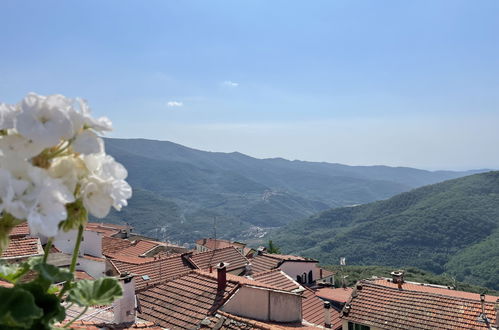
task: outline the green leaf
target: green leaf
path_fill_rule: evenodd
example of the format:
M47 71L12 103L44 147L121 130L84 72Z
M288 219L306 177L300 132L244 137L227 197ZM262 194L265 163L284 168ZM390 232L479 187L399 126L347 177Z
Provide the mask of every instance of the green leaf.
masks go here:
M20 278L28 272L30 268L29 267L26 263L25 263L21 265L13 264L0 264L0 278L12 283L16 283Z
M63 321L65 318L65 310L61 303L59 298L54 294L46 292L45 284L35 281L27 283L21 284L20 283L19 287L25 290L30 292L34 298L36 305L43 310L43 315L39 318L34 321L32 327L38 329L50 329L50 325L55 323L57 321Z
M34 296L28 291L18 287L6 288L0 286L0 328L11 327L31 328L33 321L43 316L43 311L36 305Z
M106 305L111 303L116 299L122 296L122 289L117 279L104 277L97 280L81 280L75 284L75 287L70 292L68 300L77 304L83 307L88 307L98 305Z
M40 278L41 278L50 284L55 284L64 282L69 281L73 279L73 274L68 270L63 268L59 268L53 265L47 264L38 264L33 267L34 270L38 272Z

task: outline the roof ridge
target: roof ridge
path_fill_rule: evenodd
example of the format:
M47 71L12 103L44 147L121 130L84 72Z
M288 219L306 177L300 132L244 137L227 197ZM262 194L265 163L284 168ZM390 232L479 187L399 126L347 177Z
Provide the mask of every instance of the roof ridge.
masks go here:
M456 296L448 295L441 293L422 291L407 289L402 289L402 290L388 286L380 284L374 283L371 280L367 279L368 280L364 280L358 281L363 284L365 284L364 283L372 286L384 288L391 290L393 290L399 292L411 292L426 295L444 297L459 301L465 300L466 301L474 302L475 303L479 303L480 301L475 299L464 297L460 297ZM454 290L454 291L480 295L479 293L475 293L463 291L458 291ZM494 305L494 302L488 301L484 301L484 304L490 304ZM491 296L494 297L496 296Z

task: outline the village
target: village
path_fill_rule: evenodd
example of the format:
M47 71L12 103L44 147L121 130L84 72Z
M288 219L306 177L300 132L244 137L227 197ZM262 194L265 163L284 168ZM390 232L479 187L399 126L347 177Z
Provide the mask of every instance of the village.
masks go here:
M352 287L335 287L335 273L321 267L320 261L298 256L269 253L264 246L254 250L243 243L211 238L201 238L195 242L195 249L158 241L137 234L131 226L102 223L87 223L81 242L75 276L79 281L111 277L118 278L124 295L110 306L95 306L84 311L75 305L66 304L66 321L77 317L71 328L112 329L265 329L319 328L351 330L388 329L499 329L499 297L459 291L449 287L404 281L404 271L395 270L385 278L372 278L361 280ZM43 256L47 238L30 234L29 228L25 223L15 227L10 234L10 244L0 257L3 263L20 263L34 257ZM53 241L47 261L51 265L67 268L71 261L71 255L78 233L74 230L60 233ZM11 287L11 283L0 280L0 286Z

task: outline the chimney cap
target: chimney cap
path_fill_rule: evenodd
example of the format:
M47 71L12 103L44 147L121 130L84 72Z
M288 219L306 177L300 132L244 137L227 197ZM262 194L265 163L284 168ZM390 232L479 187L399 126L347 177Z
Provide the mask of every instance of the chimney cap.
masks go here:
M227 268L230 264L226 262L221 262L217 264L216 267L216 268L221 270L222 269Z
M329 301L325 301L324 304L324 308L327 309L331 308L331 303Z

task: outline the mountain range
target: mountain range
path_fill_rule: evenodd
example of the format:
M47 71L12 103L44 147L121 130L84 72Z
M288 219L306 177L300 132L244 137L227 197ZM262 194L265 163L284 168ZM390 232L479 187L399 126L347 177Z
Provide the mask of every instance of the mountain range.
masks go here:
M284 251L316 258L326 264L338 264L340 257L345 257L348 263L355 265L377 265L399 267L408 267L413 266L439 274L446 274L458 280L499 290L499 172L492 171L425 186L408 192L399 194L389 199L352 207L335 208L311 217L288 224L273 235L272 240Z
M280 227L293 221L303 219L331 208L368 203L377 200L382 200L417 187L472 174L479 171L430 171L401 167L375 166L351 166L321 162L291 161L280 158L258 159L237 152L229 153L201 151L170 142L141 139L108 139L106 141L106 150L127 168L129 175L128 180L135 191L129 205L121 212L112 212L104 221L131 224L141 233L155 238L183 243L207 236L249 241L263 237L272 228Z

